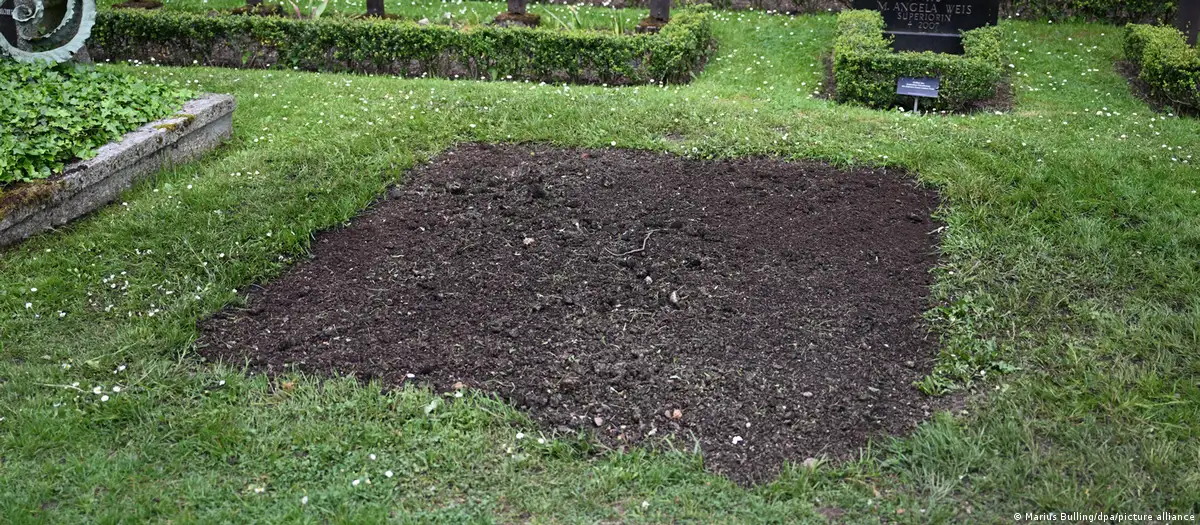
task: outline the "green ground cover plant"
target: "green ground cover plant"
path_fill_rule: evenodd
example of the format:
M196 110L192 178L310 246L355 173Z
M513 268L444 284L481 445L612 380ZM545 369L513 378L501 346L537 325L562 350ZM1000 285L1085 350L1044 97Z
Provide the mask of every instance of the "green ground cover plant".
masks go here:
M0 192L5 184L46 178L62 170L66 162L93 157L96 149L147 123L166 116L177 110L194 93L171 84L112 71L98 71L85 67L26 64L0 59L0 92L5 100L0 105Z
M1188 45L1183 34L1174 27L1131 24L1126 27L1125 38L1125 58L1138 67L1138 76L1149 88L1151 95L1180 110L1200 113L1200 50Z
M155 61L174 65L201 64L231 67L280 67L316 71L345 71L456 78L520 79L618 84L685 83L704 65L713 45L709 15L701 8L677 11L671 23L655 34L622 34L585 30L563 31L546 28L476 26L460 29L444 25L424 26L412 21L374 20L329 17L313 20L255 16L209 16L180 11L150 12L135 10L116 10L100 13L92 38L98 56L108 59Z
M833 73L837 101L862 104L877 108L888 108L910 102L909 98L896 95L896 81L901 77L941 77L941 90L939 98L927 101L927 108L963 111L983 106L998 96L1006 77L1006 58L1001 28L995 25L966 32L963 37L964 56L935 53L893 52L883 32L885 25L882 15L876 10L848 10L838 14L838 30L833 53Z
M1012 22L1001 28L1011 50L1017 112L925 117L836 104L814 96L835 31L835 17L717 13L713 29L723 46L700 77L686 86L612 88L207 68L108 66L114 71L181 82L195 90L234 93L239 100L233 141L202 160L165 171L84 220L0 253L0 515L8 522L595 523L822 523L830 514L847 523L1011 523L1014 512L1195 511L1200 503L1200 384L1200 234L1197 168L1199 121L1152 112L1111 67L1122 54L1121 28L1108 25ZM343 225L417 164L455 144L473 141L648 149L707 159L765 155L902 169L942 194L942 256L929 316L942 345L936 388L964 395L965 407L935 417L908 436L878 440L856 460L789 466L777 480L744 488L706 472L687 441L659 450L602 451L578 436L545 433L520 413L476 393L442 396L414 388L391 390L342 378L248 376L236 365L200 363L192 350L197 320L243 300L244 291L304 257L314 232Z

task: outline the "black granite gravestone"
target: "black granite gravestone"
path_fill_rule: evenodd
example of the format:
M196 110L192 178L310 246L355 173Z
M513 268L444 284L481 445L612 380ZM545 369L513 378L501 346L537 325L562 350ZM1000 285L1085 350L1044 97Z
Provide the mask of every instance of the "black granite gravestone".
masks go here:
M638 33L655 33L662 29L663 26L669 22L670 16L670 9L672 0L650 0L649 4L650 10L650 15L642 20L634 30Z
M669 13L671 5L671 0L650 0L650 18L657 20L666 21L670 19Z
M366 16L382 18L386 16L386 8L383 0L366 0Z
M1180 0L1178 7L1177 20L1176 27L1180 29L1186 36L1189 45L1197 45L1198 34L1200 36L1200 0Z
M999 14L999 0L854 0L854 8L880 11L884 17L886 33L894 37L893 48L897 51L931 51L944 53L963 54L961 32L997 23Z

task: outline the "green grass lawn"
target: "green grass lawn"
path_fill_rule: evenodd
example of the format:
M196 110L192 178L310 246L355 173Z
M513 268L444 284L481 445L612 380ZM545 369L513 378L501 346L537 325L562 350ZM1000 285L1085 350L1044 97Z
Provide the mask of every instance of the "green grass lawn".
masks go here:
M810 96L821 80L821 55L831 44L833 17L786 17L722 13L715 27L721 48L704 73L690 86L613 88L390 78L273 71L105 66L238 96L234 140L218 152L162 174L91 217L0 254L0 522L376 522L816 522L833 507L848 521L1012 523L1013 512L1200 512L1200 121L1156 114L1131 94L1111 65L1121 52L1120 29L1105 25L1008 23L1017 102L1012 113L922 117L840 106ZM905 168L942 192L946 227L931 322L943 340L937 372L924 383L926 390L967 390L967 411L940 415L910 436L875 442L858 461L789 468L773 483L744 489L707 472L687 441L648 450L601 451L579 437L543 435L522 413L473 393L457 399L413 389L390 391L344 379L298 376L273 381L199 361L191 347L198 322L303 257L313 232L342 225L413 166L458 142L527 142L669 151L700 158L766 155Z

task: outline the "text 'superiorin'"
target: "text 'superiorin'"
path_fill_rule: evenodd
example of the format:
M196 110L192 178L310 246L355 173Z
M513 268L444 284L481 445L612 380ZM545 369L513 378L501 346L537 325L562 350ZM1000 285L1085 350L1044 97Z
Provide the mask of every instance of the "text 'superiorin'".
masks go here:
M897 51L931 51L953 53L962 53L961 32L997 23L999 9L997 0L915 0L899 1L877 0L855 0L855 8L880 11L885 21L887 34L894 36L894 46Z

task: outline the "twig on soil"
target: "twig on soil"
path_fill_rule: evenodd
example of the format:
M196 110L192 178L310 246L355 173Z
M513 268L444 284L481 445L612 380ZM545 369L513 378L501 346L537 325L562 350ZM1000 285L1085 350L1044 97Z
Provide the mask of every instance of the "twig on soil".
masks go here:
M646 248L648 240L652 234L661 230L650 230L646 235L643 240L641 247L637 249L632 250L618 254L606 249L609 254L616 257L621 257L644 251Z

